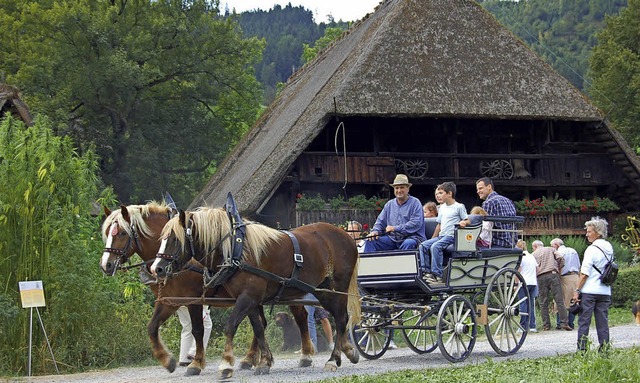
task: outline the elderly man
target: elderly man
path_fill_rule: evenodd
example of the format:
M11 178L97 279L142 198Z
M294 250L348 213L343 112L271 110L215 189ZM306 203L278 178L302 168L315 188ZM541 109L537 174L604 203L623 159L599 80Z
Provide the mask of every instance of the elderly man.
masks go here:
M365 243L364 252L368 252L399 249L415 249L421 242L425 240L425 225L422 204L418 199L409 195L410 184L407 176L403 174L398 174L390 186L393 187L395 198L387 202L378 217L369 235L369 240Z
M567 309L570 307L572 298L575 290L578 286L579 276L579 271L581 266L579 256L575 249L565 246L563 240L559 238L554 238L551 242L551 246L555 249L556 255L564 257L564 265L561 271L561 282L564 299L564 305ZM568 312L568 323L569 327L574 328L575 314ZM557 329L560 325L559 318L557 315Z
M560 320L560 329L570 331L573 329L567 325L567 311L564 305L564 301L563 297L559 271L564 266L564 259L560 256L556 256L554 247L545 247L541 241L537 240L532 243L533 250L532 254L538 265L537 279L539 292L539 297L540 307L543 324L543 330L550 330L551 326L549 311L549 296L552 295L557 307Z
M498 194L494 189L493 181L487 177L479 179L476 183L477 193L481 200L483 200L482 207L489 216L512 217L516 216L516 211L514 203L508 198ZM513 230L515 224L507 223L494 222L492 237L492 247L509 248L514 248L516 238L515 233L503 230Z

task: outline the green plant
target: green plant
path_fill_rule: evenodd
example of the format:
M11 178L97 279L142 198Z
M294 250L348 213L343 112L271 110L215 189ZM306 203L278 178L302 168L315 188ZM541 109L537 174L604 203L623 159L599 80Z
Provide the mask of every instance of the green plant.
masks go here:
M533 215L537 213L571 212L575 213L592 211L599 212L611 212L619 210L617 204L608 198L595 197L591 199L560 199L556 193L555 198L550 198L544 197L532 200L526 199L514 202L516 209L519 214L529 214Z
M334 210L338 210L341 208L345 207L345 201L343 197L342 196L338 196L330 199L329 199L328 203L331 209Z
M325 201L319 193L316 197L308 197L303 194L299 194L297 200L297 207L296 205L297 210L304 211L322 210L326 209L326 205Z
M618 307L631 307L631 303L640 299L640 266L635 266L633 267L621 268L617 278L612 287L612 305Z

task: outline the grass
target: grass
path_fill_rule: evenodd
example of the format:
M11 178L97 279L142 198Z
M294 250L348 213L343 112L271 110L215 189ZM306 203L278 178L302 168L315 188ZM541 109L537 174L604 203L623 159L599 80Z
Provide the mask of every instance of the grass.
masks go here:
M497 363L490 360L481 364L461 367L431 368L420 370L406 370L368 376L352 376L325 380L321 382L359 383L432 382L463 383L472 381L476 383L502 383L525 382L529 383L546 382L640 382L640 348L635 347L630 349L612 350L605 354L600 354L596 352L589 352L583 355L575 354L524 360L511 360Z

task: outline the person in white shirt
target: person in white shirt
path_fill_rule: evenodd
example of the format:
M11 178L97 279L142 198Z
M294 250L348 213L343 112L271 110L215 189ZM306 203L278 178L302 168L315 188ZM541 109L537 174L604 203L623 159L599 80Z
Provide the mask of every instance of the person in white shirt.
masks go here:
M611 303L611 287L602 283L600 278L601 274L596 269L603 271L608 261L612 259L614 254L612 245L606 239L608 222L600 217L595 217L585 223L587 240L591 243L585 251L579 277L578 286L572 298L579 301L583 309L578 320L578 336L577 347L578 351L585 351L589 340L588 334L592 316L594 316L600 352L608 346L609 342L608 309Z
M567 309L571 306L571 301L574 292L578 285L580 266L580 261L578 253L575 249L565 246L563 240L559 238L555 238L551 241L551 245L556 251L556 255L564 257L564 265L561 271L561 281L564 300L564 304ZM574 328L575 315L568 311L568 323L569 327ZM560 323L559 317L557 314L557 320L558 328Z
M518 240L516 247L523 250L523 255L519 271L523 277L530 295L529 304L523 303L520 306L520 312L528 314L529 315L521 315L520 320L520 326L524 329L528 328L530 332L537 332L536 326L535 307L535 299L538 295L537 274L537 263L535 259L528 251L527 243L523 240ZM523 299L525 295L524 290L519 290L519 299Z
M364 253L365 240L361 238L362 234L363 226L357 221L347 221L347 231L349 235L353 238L357 247L358 253Z

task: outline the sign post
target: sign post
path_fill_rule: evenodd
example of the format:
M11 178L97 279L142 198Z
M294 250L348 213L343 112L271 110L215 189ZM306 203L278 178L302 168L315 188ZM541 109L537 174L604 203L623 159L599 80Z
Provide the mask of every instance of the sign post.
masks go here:
M56 371L59 375L59 372L55 358L39 312L38 307L45 307L45 299L42 281L23 281L19 283L19 288L22 305L23 308L30 308L30 317L29 340L28 363L28 376L31 376L32 344L33 314L33 309L35 308L44 335L53 360Z

